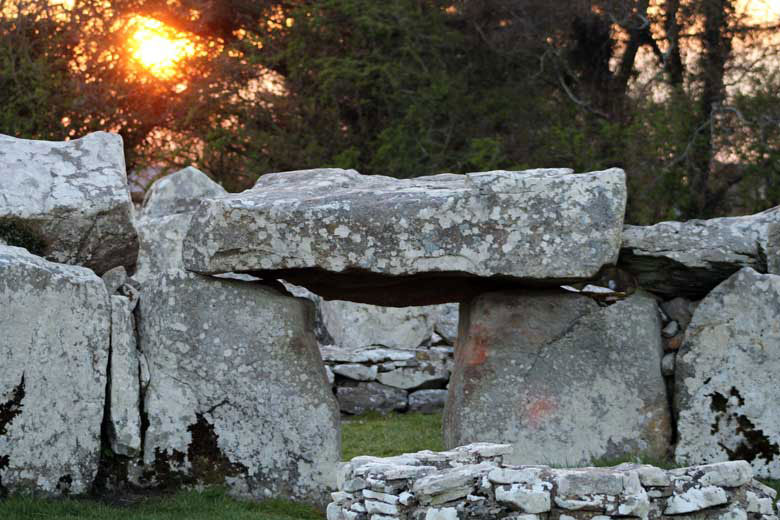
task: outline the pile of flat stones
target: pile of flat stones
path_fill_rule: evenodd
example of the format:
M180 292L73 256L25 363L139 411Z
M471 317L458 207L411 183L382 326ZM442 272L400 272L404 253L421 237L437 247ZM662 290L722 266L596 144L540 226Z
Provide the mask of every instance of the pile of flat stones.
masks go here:
M628 517L644 519L679 518L715 518L735 520L776 520L776 491L755 480L750 465L742 460L666 470L648 465L627 463L609 468L558 469L540 465L506 465L502 458L513 451L510 445L477 443L442 452L425 451L389 458L357 457L343 467L339 491L332 493L332 501L327 508L327 520L457 520L480 519L535 520L542 518L561 520L586 519L606 520L611 518Z

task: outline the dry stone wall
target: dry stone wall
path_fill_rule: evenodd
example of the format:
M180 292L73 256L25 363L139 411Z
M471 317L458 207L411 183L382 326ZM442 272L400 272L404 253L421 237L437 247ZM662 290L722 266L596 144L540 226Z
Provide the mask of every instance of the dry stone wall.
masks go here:
M611 518L628 517L646 520L669 518L742 520L776 520L775 491L755 480L750 465L743 461L728 462L688 467L669 471L648 465L624 464L609 468L556 469L547 466L509 465L503 461L512 451L512 446L480 443L461 447L445 452L426 451L389 458L357 457L344 466L339 487L327 509L327 520L475 520L479 519L534 520L545 518L553 520L607 520Z

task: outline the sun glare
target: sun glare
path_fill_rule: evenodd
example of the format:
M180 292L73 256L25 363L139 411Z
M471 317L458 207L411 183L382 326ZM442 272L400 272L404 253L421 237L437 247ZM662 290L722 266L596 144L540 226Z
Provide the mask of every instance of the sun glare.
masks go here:
M132 21L135 27L130 43L131 56L156 77L162 79L171 79L177 74L176 66L180 60L194 56L197 52L196 45L183 34L176 31L155 19L143 17L136 17Z

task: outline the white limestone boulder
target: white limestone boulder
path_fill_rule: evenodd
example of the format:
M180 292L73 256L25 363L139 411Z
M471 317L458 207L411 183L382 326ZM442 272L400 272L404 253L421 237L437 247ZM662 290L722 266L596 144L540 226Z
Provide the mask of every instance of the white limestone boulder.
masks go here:
M163 177L154 182L145 195L141 212L143 218L159 217L173 214L193 212L204 198L218 197L227 194L226 190L209 178L206 174L191 166Z
M780 400L780 386L776 383L780 370L780 276L761 274L750 268L744 268L722 283L701 301L686 332L686 340L676 357L675 378L675 406L678 419L679 438L675 452L676 461L682 464L698 464L740 459L748 460L757 476L767 478L780 478L780 412L777 405Z
M329 385L312 331L313 311L311 304L262 283L204 277L190 273L170 272L146 284L137 312L141 351L148 362L150 379L145 395L144 409L149 419L144 441L144 463L158 481L175 476L186 482L227 485L233 494L255 498L281 497L323 504L340 456L339 409Z
M618 169L574 175L568 170L497 171L456 175L448 174L400 180L381 176L364 176L353 170L321 169L263 175L252 190L202 202L194 217L182 252L186 269L201 273L247 272L263 277L282 278L327 298L391 306L423 305L456 301L490 286L531 283L551 285L593 277L603 265L617 262L626 200L625 173Z
M477 441L511 443L514 451L504 461L521 464L545 464L569 466L589 463L596 459L613 459L639 453L658 458L666 456L671 438L671 422L664 379L661 372L662 349L659 314L655 300L642 291L608 307L601 307L588 297L561 291L508 291L484 294L468 302L461 303L461 325L444 422L445 445L449 448Z
M97 473L101 444L100 435L104 409L109 351L111 314L108 294L102 280L89 269L53 263L15 247L0 246L0 380L0 488L14 493L59 494L88 492Z
M754 215L682 222L663 222L650 226L625 226L620 256L620 266L635 275L641 287L666 296L684 296L695 299L701 298L721 282L743 267L750 267L762 272L767 272L767 252L770 245L770 224L780 222L780 206Z
M122 138L116 134L97 132L72 141L58 142L26 140L0 135L0 228L13 235L15 229L32 236L15 245L29 246L25 242L35 243L35 249L48 259L55 262L85 266L100 274L118 265L131 267L135 264L138 247L136 232L133 225L133 209L127 184Z

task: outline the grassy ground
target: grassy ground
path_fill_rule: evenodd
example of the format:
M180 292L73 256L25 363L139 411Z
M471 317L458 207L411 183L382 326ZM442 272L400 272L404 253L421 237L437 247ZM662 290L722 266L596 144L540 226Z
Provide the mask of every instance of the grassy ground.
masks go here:
M89 500L45 500L14 497L0 502L0 520L229 520L323 520L325 516L310 507L283 501L268 501L257 503L237 501L227 497L222 490L210 490L202 493L184 492L171 496L144 499L131 506L115 506ZM420 414L395 414L387 416L372 414L343 420L342 427L343 460L348 460L358 455L390 456L428 449L437 451L443 449L441 431L441 414L426 415ZM593 465L610 466L632 460L595 461ZM666 461L651 460L643 462L666 468L675 467ZM780 481L763 481L767 484L780 491Z

